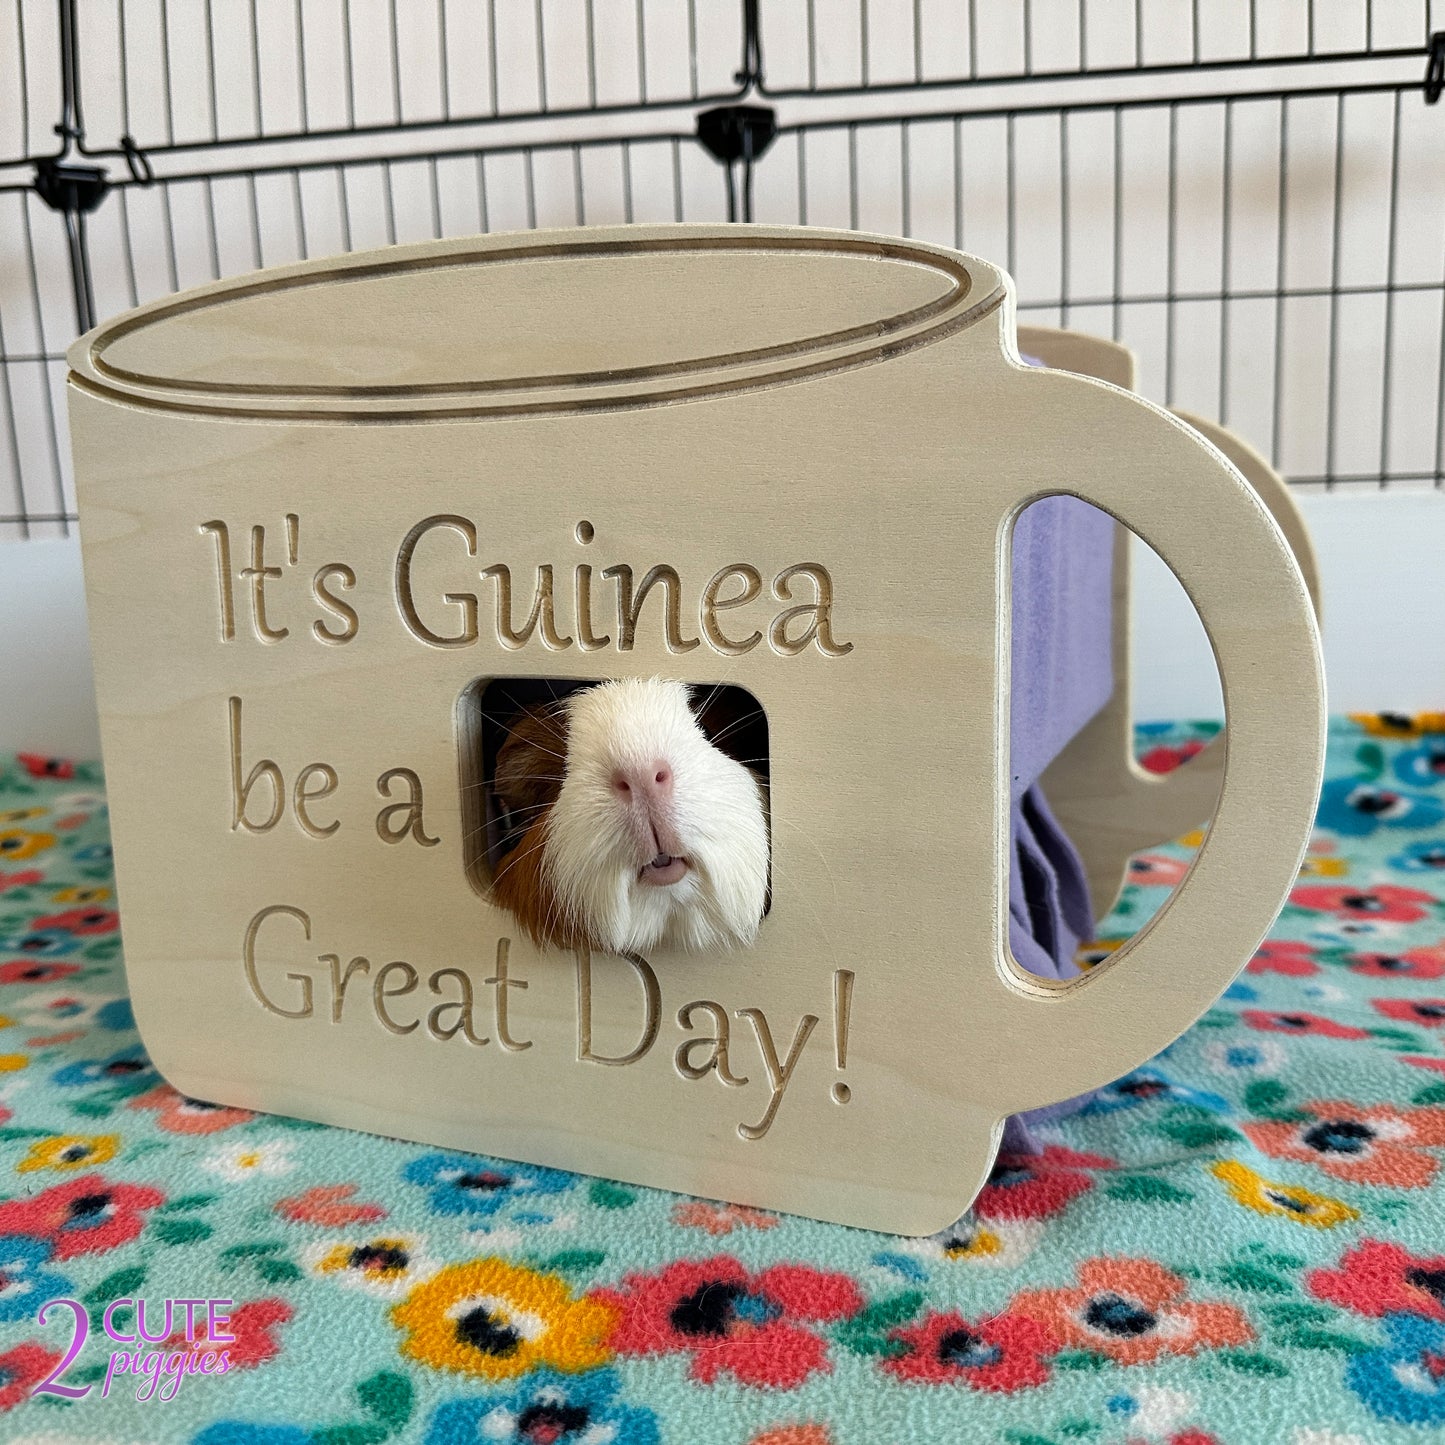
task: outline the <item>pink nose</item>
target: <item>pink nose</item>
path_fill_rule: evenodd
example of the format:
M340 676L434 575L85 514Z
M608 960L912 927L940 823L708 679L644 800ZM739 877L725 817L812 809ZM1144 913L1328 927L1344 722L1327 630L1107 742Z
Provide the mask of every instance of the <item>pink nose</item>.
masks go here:
M665 761L657 760L648 765L619 767L614 770L611 781L615 793L625 802L639 802L650 807L666 804L671 798L673 783L673 772Z

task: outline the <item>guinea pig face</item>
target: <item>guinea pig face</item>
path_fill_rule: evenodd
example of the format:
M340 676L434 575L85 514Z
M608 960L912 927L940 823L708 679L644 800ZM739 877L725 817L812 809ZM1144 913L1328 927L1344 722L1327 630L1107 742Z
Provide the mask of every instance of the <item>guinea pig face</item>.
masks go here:
M576 932L617 953L644 952L662 945L693 949L752 942L764 910L768 870L768 840L761 789L752 772L709 743L690 708L687 687L673 681L625 679L575 693L567 702L567 760L561 788L552 812L543 852L543 868L562 915Z

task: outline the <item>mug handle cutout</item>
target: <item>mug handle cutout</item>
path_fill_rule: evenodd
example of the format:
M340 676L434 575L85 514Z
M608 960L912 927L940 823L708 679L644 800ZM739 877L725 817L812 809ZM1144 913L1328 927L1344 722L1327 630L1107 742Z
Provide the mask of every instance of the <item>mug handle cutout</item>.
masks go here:
M1204 845L1180 888L1144 930L1086 977L1063 984L1034 978L1016 966L1000 937L998 964L1008 1036L1023 1040L1032 1066L1009 1101L1012 1112L1035 1107L1096 1088L1146 1061L1190 1026L1228 986L1268 931L1293 884L1310 834L1323 770L1325 711L1318 629L1305 583L1282 530L1251 487L1213 444L1173 415L1119 388L1061 371L1033 371L1029 384L1052 389L1048 407L1036 409L1034 475L1072 478L1063 490L1105 510L1151 545L1184 585L1201 619L1216 657L1229 720L1217 809Z

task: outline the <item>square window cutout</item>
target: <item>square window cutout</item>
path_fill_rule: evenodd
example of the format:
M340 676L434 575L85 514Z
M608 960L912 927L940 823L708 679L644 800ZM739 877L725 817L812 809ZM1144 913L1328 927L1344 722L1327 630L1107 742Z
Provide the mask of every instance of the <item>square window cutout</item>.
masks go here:
M600 680L508 677L477 679L464 690L459 701L464 862L469 880L478 892L485 895L503 862L516 846L532 821L525 810L515 815L498 798L495 787L498 755L515 727L531 710L559 705L573 693L596 685ZM770 771L768 718L750 691L731 684L689 683L693 711L710 743L751 770L762 783L765 813L768 809Z

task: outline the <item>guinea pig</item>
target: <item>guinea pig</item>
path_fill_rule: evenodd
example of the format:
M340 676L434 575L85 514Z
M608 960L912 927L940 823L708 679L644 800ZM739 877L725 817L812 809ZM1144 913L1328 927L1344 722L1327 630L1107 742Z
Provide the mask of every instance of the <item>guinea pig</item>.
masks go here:
M687 685L665 679L629 679L607 682L573 693L559 704L524 711L497 754L492 795L508 814L521 816L525 831L497 867L492 895L540 946L586 947L618 954L641 953L663 946L691 950L749 944L755 939L765 906L770 860L763 788L752 771L710 743L693 711Z

